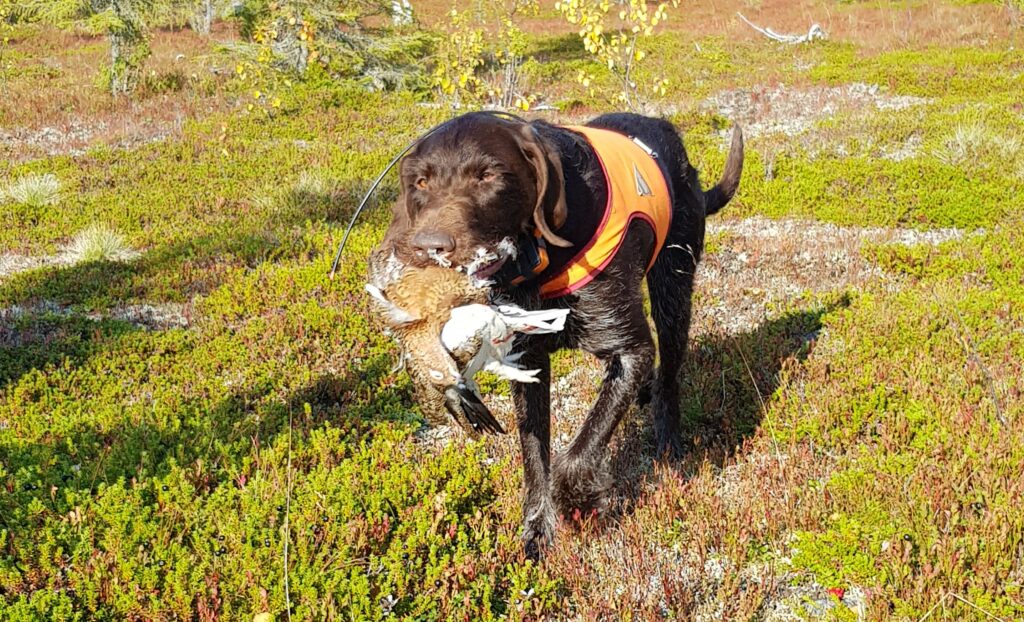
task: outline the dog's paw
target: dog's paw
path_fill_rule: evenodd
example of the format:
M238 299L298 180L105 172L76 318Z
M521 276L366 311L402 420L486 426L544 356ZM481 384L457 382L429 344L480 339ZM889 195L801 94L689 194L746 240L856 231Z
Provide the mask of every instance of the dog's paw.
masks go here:
M654 431L656 446L656 453L655 457L657 460L676 461L681 459L685 456L686 448L681 431L679 421L679 410L663 400L657 399L655 404Z
M674 462L682 459L686 453L686 448L677 429L668 434L656 433L656 459L670 462Z
M613 479L609 473L604 459L593 461L582 460L565 455L557 455L552 466L552 489L556 504L563 516L587 515L604 512L608 505L608 494L613 484Z
M556 522L556 517L553 509L549 504L532 511L524 522L522 538L526 558L536 561L541 559L547 547L554 541Z

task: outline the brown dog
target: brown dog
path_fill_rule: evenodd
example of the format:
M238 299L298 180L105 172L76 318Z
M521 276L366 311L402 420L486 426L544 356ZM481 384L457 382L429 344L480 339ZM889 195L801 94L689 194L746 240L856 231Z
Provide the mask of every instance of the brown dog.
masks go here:
M603 115L581 130L470 112L454 120L421 141L400 165L401 195L394 206L391 226L371 262L371 280L383 280L395 265L425 266L436 263L493 283L493 293L528 309L563 307L571 310L565 330L554 335L520 336L516 343L523 367L541 370L538 383L512 385L523 457L525 490L523 537L527 554L535 558L554 536L556 513L602 507L611 481L607 468L607 443L631 403L654 399L654 419L659 455L678 455L683 447L680 431L677 376L687 347L693 278L703 247L706 216L715 213L729 201L738 187L743 161L743 137L736 127L722 181L705 193L674 126L666 121L630 114ZM550 353L560 348L580 348L597 356L607 368L598 398L566 451L552 461L550 450ZM660 199L668 212L658 226L649 218L624 218L616 239L598 241L611 250L606 263L590 265L596 237L606 231L612 196L633 192L638 199ZM595 152L591 127L629 136L648 154L632 154L636 184L611 181L606 165L616 154ZM646 274L661 361L656 375L653 371L655 347L644 310L641 284ZM585 274L573 285L554 292L548 286L569 265Z

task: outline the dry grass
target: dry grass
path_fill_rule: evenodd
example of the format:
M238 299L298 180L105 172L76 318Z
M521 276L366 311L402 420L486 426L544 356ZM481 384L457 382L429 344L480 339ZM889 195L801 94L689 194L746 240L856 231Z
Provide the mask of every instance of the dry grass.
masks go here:
M22 204L34 208L39 208L56 204L60 199L60 182L54 174L28 174L13 181L0 189L0 204L7 200Z
M126 261L137 257L139 253L130 248L121 234L102 224L93 224L79 232L65 249L65 255L69 264L103 261Z
M980 120L969 120L957 125L950 134L945 137L941 148L935 149L933 154L937 159L953 166L960 166L990 155L1012 165L1018 157L1022 148L1022 141L1018 136L996 131Z
M14 68L9 73L3 105L0 109L0 157L18 161L54 154L76 154L96 145L130 147L178 133L184 122L231 106L220 87L231 68L217 66L212 55L215 42L233 39L234 33L222 23L209 40L186 30L179 31L161 30L153 33L151 58L147 62L142 86L135 96L114 98L96 84L97 73L109 55L105 39L44 28L23 39L11 41L9 54Z
M188 30L161 30L153 33L153 54L146 64L146 80L151 87L132 98L112 98L95 84L97 70L107 58L107 44L103 39L48 29L10 44L13 67L6 84L5 105L0 111L0 155L16 162L52 154L78 154L94 145L130 147L177 134L184 122L232 105L220 88L231 67L217 67L211 54L215 43L235 39L230 26L219 22L210 38L203 38ZM735 17L739 10L752 20L784 32L804 32L811 23L820 23L833 41L854 43L866 53L912 46L978 44L1010 37L1007 15L996 5L950 5L934 0L895 10L891 5L862 3L840 4L825 0L780 1L728 0L724 3L697 3L677 11L665 26L667 32L696 41L712 32L728 41L758 41L763 38ZM524 20L524 29L533 34L572 34L572 29L552 10L543 10L540 16ZM430 26L444 20L451 3L431 0L416 4L417 17ZM45 79L47 89L37 87Z

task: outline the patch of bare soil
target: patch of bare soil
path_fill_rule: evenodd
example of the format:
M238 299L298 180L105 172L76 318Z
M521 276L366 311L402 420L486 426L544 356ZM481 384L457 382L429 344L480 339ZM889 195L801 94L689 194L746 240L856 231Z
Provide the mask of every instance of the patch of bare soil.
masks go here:
M702 334L723 332L733 334L751 331L768 319L772 305L784 303L806 292L820 293L862 286L869 282L882 282L888 287L896 287L899 283L864 257L862 250L865 245L891 243L908 245L935 244L963 237L964 231L954 229L915 230L911 229L846 227L812 221L790 219L780 220L755 217L741 220L709 219L707 226L707 238L714 252L707 252L699 266L695 296L692 334L698 339Z
M58 155L80 156L87 152L89 148L99 145L128 150L162 140L171 135L178 135L185 119L180 115L175 118L159 122L152 119L98 119L90 123L79 119L70 119L57 126L46 126L39 128L24 128L0 129L0 153L7 151L19 160Z
M12 276L18 273L45 267L56 265L60 265L64 262L61 257L56 255L40 256L33 256L21 255L10 253L2 253L0 256L0 283L7 277Z

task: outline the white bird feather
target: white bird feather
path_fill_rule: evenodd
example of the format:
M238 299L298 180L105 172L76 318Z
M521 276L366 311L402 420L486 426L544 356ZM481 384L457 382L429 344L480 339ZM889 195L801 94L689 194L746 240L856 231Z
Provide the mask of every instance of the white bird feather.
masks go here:
M525 383L536 382L539 370L527 370L516 364L520 354L510 354L514 333L538 334L559 332L564 328L569 309L554 309L535 311L527 311L519 307L510 305L498 305L470 304L452 309L450 318L442 328L441 341L450 352L475 351L461 373L468 382L481 370L486 370L506 379Z

